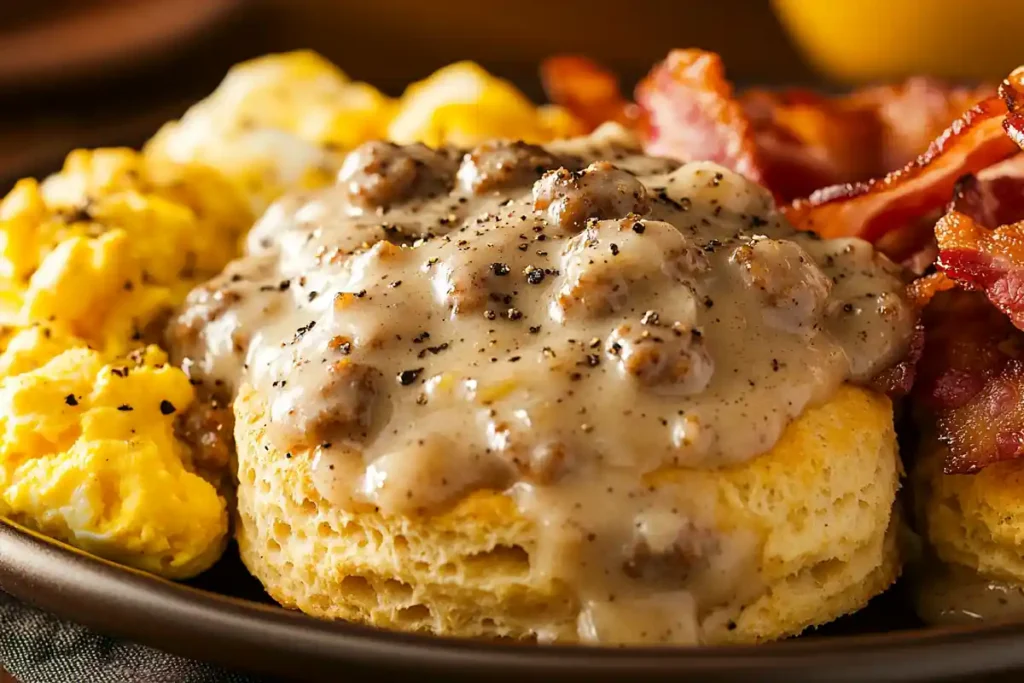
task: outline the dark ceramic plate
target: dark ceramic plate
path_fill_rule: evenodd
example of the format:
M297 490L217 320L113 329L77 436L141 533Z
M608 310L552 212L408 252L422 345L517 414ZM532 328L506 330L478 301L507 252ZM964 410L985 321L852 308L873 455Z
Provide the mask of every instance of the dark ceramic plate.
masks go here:
M894 681L977 680L1000 673L1016 681L1024 670L1024 625L1003 625L972 629L920 629L907 609L899 587L876 599L863 611L800 639L764 646L685 649L599 649L485 644L394 633L342 623L323 622L274 606L240 564L233 550L214 568L189 585L176 584L100 560L7 523L0 523L0 588L22 600L110 635L127 638L178 654L264 674L316 680L360 680L360 674L380 676L403 671L419 680L562 681L569 679L659 681Z

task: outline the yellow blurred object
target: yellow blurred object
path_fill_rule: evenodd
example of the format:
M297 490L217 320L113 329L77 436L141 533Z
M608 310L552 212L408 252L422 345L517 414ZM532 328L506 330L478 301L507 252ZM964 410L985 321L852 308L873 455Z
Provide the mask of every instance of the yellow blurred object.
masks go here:
M582 127L565 110L551 106L539 108L510 83L493 76L473 62L460 62L442 68L427 78L408 87L400 100L397 111L387 130L388 138L400 144L419 142L435 147L444 144L471 146L491 138L517 138L533 144L584 133Z
M289 189L310 188L330 183L344 151L368 139L383 137L393 104L390 99L371 86L351 81L341 70L313 51L298 51L285 54L263 56L234 66L214 92L188 110L181 120L168 123L147 143L144 152L147 158L164 162L202 164L221 172L246 197L254 214L259 214L278 196Z
M815 67L834 80L850 83L901 79L914 75L929 75L958 80L999 80L1021 62L1022 52L1019 43L1020 26L1024 24L1024 3L1019 0L821 0L772 0L778 16Z

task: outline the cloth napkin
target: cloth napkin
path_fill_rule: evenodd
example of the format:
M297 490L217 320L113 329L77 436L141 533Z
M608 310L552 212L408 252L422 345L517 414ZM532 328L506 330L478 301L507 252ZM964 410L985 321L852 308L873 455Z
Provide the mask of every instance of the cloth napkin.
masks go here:
M255 678L202 662L194 661L131 642L115 640L95 633L82 626L62 621L47 613L27 606L0 591L0 665L21 683L270 683L268 679Z

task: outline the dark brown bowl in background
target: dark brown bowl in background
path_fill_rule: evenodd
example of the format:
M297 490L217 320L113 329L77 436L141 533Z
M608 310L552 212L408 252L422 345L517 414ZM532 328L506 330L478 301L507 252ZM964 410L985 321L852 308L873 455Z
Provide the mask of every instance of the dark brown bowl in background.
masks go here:
M94 73L143 68L152 59L174 49L184 49L196 35L223 21L242 5L242 0L40 0L29 2L16 1L0 5L0 88L56 86Z

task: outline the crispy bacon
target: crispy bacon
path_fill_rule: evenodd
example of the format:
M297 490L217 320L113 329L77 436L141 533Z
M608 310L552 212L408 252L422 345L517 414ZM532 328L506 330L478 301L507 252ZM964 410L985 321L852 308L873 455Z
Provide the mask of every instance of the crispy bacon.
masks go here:
M966 176L958 183L954 200L949 210L936 224L935 232L939 250L937 264L942 271L966 288L984 291L991 302L1011 319L1017 327L1024 329L1024 154L988 170L980 176Z
M937 294L924 314L925 346L914 389L918 401L934 413L939 437L950 448L944 470L948 473L971 473L995 462L1024 456L1024 336L979 293L952 290Z
M894 398L908 395L914 387L919 365L925 350L925 328L923 319L919 319L912 336L907 354L900 362L884 371L872 380L871 387ZM906 291L907 297L919 316L923 316L923 312L935 296L942 292L954 289L957 284L941 273L933 273L926 276L918 278L909 284Z
M1000 86L1000 93L1008 109L1008 113L1004 120L1004 128L1007 134L1020 148L1024 150L1024 67L1017 67Z
M787 199L807 196L821 187L866 180L902 167L914 160L951 122L980 100L995 94L994 87L965 88L954 87L932 78L916 77L897 84L865 88L846 95L829 97L802 89L777 91L749 90L741 98L744 110L752 124L767 184L778 194Z
M1014 459L1024 456L1024 363L1017 359L1006 363L999 372L990 377L971 401L962 407L947 412L938 421L941 438L951 448L944 469L947 474L973 472L995 462Z
M551 101L566 108L592 130L605 122L614 121L633 129L643 130L645 126L641 109L622 95L617 77L610 71L585 57L569 55L550 58L542 62L540 71L543 87Z
M936 79L927 77L912 77L900 83L866 88L839 99L846 108L861 111L870 111L877 121L881 138L878 142L877 166L869 175L877 177L913 162L949 124L979 102L996 94L996 87L988 84L973 88L952 86Z
M786 201L805 196L824 186L871 177L878 168L878 145L880 137L878 122L871 111L845 108L839 99L826 97L808 91L791 89L779 92L752 90L742 94L743 108L752 126L765 182L776 194Z
M808 196L815 190L832 185L862 181L881 176L910 164L954 120L972 106L996 93L992 86L973 88L954 87L932 78L914 77L901 83L865 88L846 95L826 96L802 89L775 91L751 90L742 94L740 101L753 130L764 181L776 194L788 200Z
M909 394L914 385L917 371L917 366L922 356L925 342L923 325L919 323L915 328L906 356L901 361L885 370L871 380L870 385L876 391L886 394L892 398L899 398Z
M952 195L957 180L965 174L976 172L1012 155L1017 149L1003 132L1002 120L1007 108L1001 99L989 98L970 108L950 125L915 161L883 178L863 183L834 186L817 191L805 200L797 200L785 209L786 215L799 229L812 230L827 237L858 236L871 241L876 241L890 231L942 207Z
M989 167L975 175L965 176L958 181L948 210L955 210L966 214L981 225L991 229L1014 222L1024 217L1024 154L1019 154L1007 160Z
M923 311L925 308L938 293L956 288L956 283L948 278L944 273L937 272L919 278L910 283L907 288L907 297L918 311Z
M744 173L764 184L783 201L805 196L822 187L865 180L903 166L912 161L952 120L983 98L993 94L993 88L955 88L931 78L912 78L898 84L866 88L842 96L826 96L803 89L772 91L754 89L735 96L718 55L700 50L674 50L636 89L640 107L627 101L620 91L615 74L585 57L560 55L542 63L541 77L550 100L569 109L591 129L610 119L638 130L649 140L649 151L685 159L713 159Z
M728 167L758 182L763 182L763 173L750 123L725 76L724 66L718 54L696 49L672 50L664 61L658 64L638 86L635 94L637 102L647 115L650 127L647 151L652 154L677 158L683 160L711 160Z
M1024 155L1020 155L958 179L950 207L934 228L939 249L937 264L942 272L915 282L909 292L922 301L932 300L925 310L926 343L914 392L922 405L933 410L939 435L950 451L944 469L949 474L975 472L995 462L1024 457L1024 251ZM1008 113L1001 122L1010 140L1024 141L1018 112L1022 103L1019 85L1022 73L1019 69L999 88ZM954 281L971 292L950 288Z

